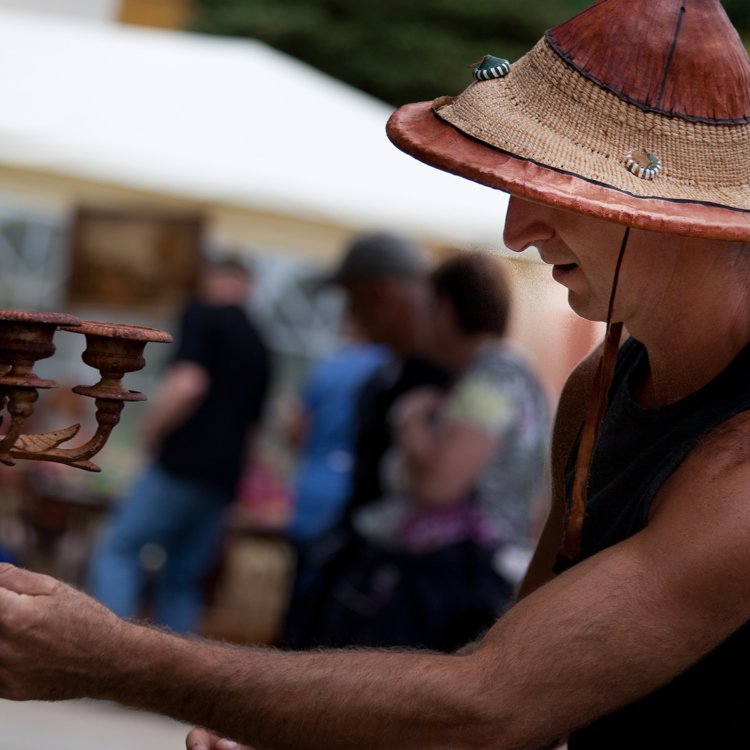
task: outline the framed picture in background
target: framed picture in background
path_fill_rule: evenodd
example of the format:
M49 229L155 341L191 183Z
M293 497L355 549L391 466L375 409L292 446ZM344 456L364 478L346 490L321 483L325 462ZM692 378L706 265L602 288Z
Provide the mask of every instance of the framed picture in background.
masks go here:
M68 302L71 307L92 306L99 308L142 308L158 313L174 313L183 304L194 288L201 255L203 221L200 215L138 210L125 210L84 207L77 210L72 234L71 267L68 289Z

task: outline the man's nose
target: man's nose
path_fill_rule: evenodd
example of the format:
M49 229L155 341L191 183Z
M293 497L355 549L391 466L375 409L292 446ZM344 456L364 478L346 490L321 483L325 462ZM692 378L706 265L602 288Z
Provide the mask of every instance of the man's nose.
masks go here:
M509 202L504 231L504 243L510 249L516 252L522 252L529 247L534 246L540 241L551 239L554 234L554 229L548 221L548 210L543 206L511 195Z

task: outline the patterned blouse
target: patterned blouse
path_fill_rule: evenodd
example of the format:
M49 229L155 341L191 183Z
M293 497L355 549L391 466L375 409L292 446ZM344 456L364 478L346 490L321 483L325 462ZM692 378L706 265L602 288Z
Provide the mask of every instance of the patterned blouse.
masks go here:
M492 341L483 346L440 406L437 419L465 425L492 438L496 448L468 496L456 506L439 510L421 508L410 495L402 454L397 448L392 449L382 463L384 496L359 510L354 519L355 526L363 536L380 545L420 553L442 548L469 538L484 546L500 547L506 544L526 546L532 501L542 487L548 444L548 415L545 397L536 379L522 359L506 344L500 341Z

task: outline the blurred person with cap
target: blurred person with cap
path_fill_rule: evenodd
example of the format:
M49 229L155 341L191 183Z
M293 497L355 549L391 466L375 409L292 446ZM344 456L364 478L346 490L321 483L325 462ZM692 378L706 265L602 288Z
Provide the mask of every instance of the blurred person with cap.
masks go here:
M336 608L337 597L334 587L341 571L346 569L363 541L351 527L351 514L359 507L381 496L382 460L392 443L393 433L387 415L393 403L405 393L423 385L446 386L451 378L444 369L431 363L425 356L429 335L429 301L428 266L420 249L404 238L388 233L378 233L360 237L350 245L337 269L322 282L341 285L345 289L351 314L369 341L389 347L393 355L362 388L356 412L356 429L350 489L340 520L307 545L300 566L298 582L291 600L282 641L288 648L306 648L331 639L330 617Z
M474 82L461 95L403 107L390 118L389 135L405 151L430 164L511 194L505 227L505 245L518 252L535 245L579 316L609 323L605 344L574 369L562 393L552 438L552 511L516 603L471 650L455 655L391 650L326 650L299 654L188 641L120 619L85 595L43 576L0 565L0 696L18 699L109 698L201 724L187 737L190 750L232 748L221 737L272 748L541 748L568 737L569 750L696 748L746 748L749 687L744 677L750 645L750 173L750 58L718 0L600 0L547 34L516 63L488 56L478 64ZM623 327L631 335L620 347Z
M355 508L381 495L380 463L392 440L392 430L386 416L390 407L400 396L416 387L426 385L445 386L451 381L448 372L431 362L426 355L430 332L430 307L429 268L420 249L404 238L389 234L381 233L362 237L351 245L338 268L327 281L344 286L352 315L359 323L368 339L374 343L387 345L395 353L392 361L378 371L365 388L358 407L356 450L353 485L347 507L349 513Z
M153 620L178 632L199 632L203 598L202 585L218 554L223 515L234 494L266 396L269 380L269 356L266 346L244 311L252 286L252 273L238 260L206 262L200 275L196 297L184 310L178 347L173 361L163 378L144 428L144 441L154 461L118 504L98 540L90 564L88 587L93 595L123 617L137 617L149 578L153 578L151 593Z

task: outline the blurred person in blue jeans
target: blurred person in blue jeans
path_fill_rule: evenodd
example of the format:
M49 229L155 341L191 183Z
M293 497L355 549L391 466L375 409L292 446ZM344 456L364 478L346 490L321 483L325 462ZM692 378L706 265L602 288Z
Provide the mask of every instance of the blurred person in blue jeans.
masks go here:
M252 275L239 261L230 260L207 264L200 275L196 299L187 306L182 321L180 341L173 361L164 376L145 427L145 445L155 460L136 481L115 509L97 543L90 563L88 589L95 597L122 617L136 617L149 579L153 577L151 602L155 621L178 632L196 632L199 628L205 576L215 561L225 509L232 499L267 392L269 377L269 356L265 345L243 310L252 287Z

